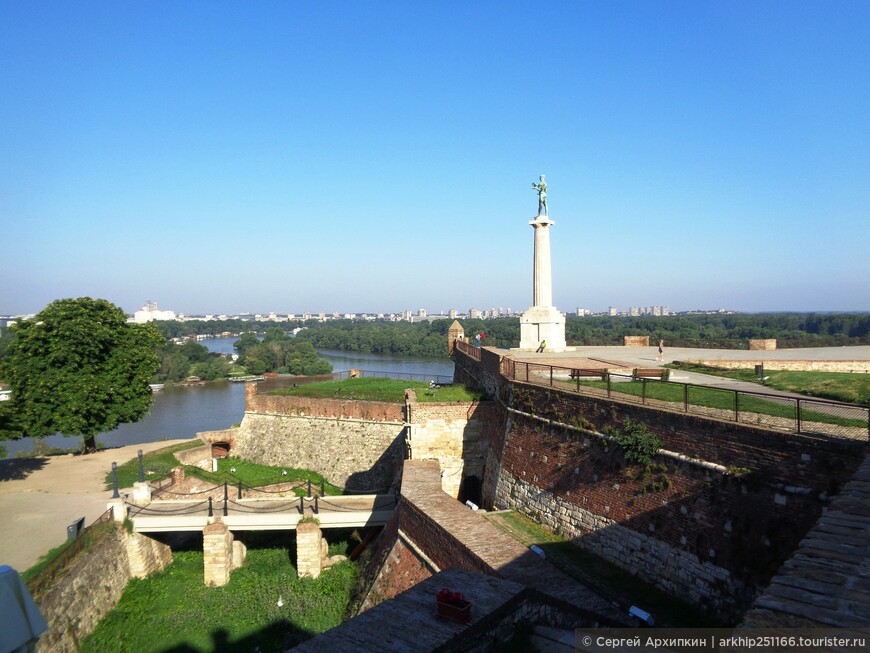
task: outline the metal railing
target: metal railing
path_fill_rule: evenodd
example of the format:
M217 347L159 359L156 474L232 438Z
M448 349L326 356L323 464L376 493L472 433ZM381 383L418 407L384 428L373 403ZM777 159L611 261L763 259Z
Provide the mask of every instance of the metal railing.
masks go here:
M812 398L794 397L768 393L729 389L647 378L640 378L630 375L595 371L503 359L500 372L508 379L594 396L735 422L796 433L821 434L867 441L870 431L870 417L866 406Z
M456 349L472 358L473 359L479 361L481 360L481 349L468 341L462 340L456 340L454 342Z

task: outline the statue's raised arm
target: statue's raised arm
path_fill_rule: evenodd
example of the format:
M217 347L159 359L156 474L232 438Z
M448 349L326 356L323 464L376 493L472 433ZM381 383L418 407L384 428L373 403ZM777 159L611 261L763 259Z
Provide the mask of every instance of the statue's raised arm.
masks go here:
M539 182L537 183L533 182L531 186L538 191L538 215L548 215L547 196L547 184L545 180L545 175L540 175Z

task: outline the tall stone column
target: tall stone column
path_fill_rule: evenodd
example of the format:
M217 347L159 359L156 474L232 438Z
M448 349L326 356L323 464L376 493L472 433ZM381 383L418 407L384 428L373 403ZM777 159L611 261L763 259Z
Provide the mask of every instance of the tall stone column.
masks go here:
M555 223L546 215L539 215L528 223L534 228L533 302L533 306L523 313L520 320L521 326L520 350L537 350L541 343L546 341L546 351L564 351L566 347L565 332L565 315L557 310L552 304L552 269L550 249L550 229Z

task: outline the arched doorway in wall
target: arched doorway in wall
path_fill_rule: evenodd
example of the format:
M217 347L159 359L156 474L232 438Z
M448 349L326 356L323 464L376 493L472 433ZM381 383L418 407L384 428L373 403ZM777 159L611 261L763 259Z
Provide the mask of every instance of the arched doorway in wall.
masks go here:
M459 501L463 503L469 501L479 506L482 506L482 486L480 478L474 475L470 475L463 478L460 485L459 494Z
M230 453L230 443L226 442L214 442L211 446L211 457L215 459L225 458L229 457Z

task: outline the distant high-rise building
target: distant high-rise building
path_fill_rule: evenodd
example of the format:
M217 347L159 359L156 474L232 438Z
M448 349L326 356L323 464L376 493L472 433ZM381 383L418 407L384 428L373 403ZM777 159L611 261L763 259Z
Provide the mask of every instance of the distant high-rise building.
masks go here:
M133 322L138 323L145 323L157 320L173 321L177 319L176 314L172 311L160 311L157 303L149 300L139 310L134 313Z
M482 317L482 312L478 309L474 308L470 308L468 311L468 315L470 319L481 319Z
M450 309L448 312L448 317L449 319L453 319L455 320L457 318L458 312L456 309Z
M427 312L425 308L419 308L418 311L417 317L422 319L427 317Z
M618 313L617 309L615 307L611 306L610 306L608 310L608 314L611 316L616 316Z
M640 312L640 309L636 306L631 306L629 310L629 315L632 316L639 316Z

